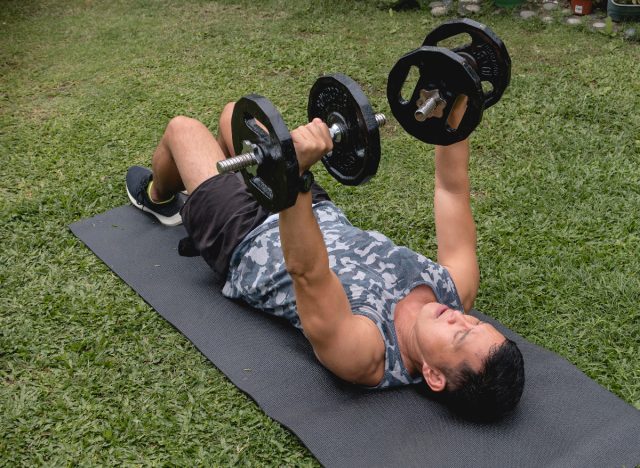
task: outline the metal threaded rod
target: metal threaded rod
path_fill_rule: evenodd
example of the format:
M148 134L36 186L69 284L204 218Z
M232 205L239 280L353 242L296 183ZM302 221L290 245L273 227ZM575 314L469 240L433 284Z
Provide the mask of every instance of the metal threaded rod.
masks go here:
M217 162L217 169L220 174L237 171L250 166L259 164L259 160L253 152L248 152L240 155L223 160Z
M432 116L438 104L438 99L431 97L426 100L424 104L417 109L414 114L416 120L420 122L424 121L428 118Z
M380 127L384 126L387 122L386 116L384 114L380 113L376 113L374 116L375 119L378 126L379 127Z
M261 163L261 159L253 152L246 152L239 155L222 160L217 162L216 166L219 174L237 171L252 166L258 165ZM342 126L333 123L329 129L331 137L334 142L340 142L343 134ZM381 113L376 113L374 117L378 126L381 127L385 125L387 121L385 115Z

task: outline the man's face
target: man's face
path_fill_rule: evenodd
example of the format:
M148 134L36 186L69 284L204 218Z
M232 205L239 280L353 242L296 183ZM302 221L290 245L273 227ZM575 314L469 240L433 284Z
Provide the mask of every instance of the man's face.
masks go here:
M481 369L483 360L488 356L490 349L503 343L506 338L491 325L471 316L449 308L444 305L436 303L429 303L422 308L419 314L415 330L424 361L429 367L439 371L446 369L457 369L465 362L477 372Z

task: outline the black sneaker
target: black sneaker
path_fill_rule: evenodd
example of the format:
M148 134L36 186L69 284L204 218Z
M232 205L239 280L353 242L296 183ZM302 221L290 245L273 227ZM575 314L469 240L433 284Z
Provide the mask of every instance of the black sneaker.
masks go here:
M180 208L184 202L184 197L179 197L176 195L170 200L160 203L155 203L149 198L148 191L148 187L152 177L152 173L149 169L137 166L131 166L127 172L126 179L126 185L128 197L133 205L144 212L148 212L154 215L163 225L170 226L175 226L182 223L180 212Z

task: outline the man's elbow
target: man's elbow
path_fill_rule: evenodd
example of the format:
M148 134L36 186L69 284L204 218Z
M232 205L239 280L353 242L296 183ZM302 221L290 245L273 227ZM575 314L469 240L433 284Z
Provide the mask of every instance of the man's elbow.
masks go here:
M330 273L328 262L324 262L320 260L312 261L306 259L303 261L296 261L288 260L285 262L287 271L292 278L295 284L306 287L311 287L326 278Z

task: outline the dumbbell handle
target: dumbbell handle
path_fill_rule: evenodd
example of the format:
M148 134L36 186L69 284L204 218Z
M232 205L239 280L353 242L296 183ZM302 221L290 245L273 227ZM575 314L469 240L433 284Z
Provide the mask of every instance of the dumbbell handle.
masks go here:
M432 116L437 106L438 102L435 98L431 97L426 100L426 102L415 111L415 116L416 120L421 122Z
M420 99L416 102L417 108L414 114L415 119L420 122L422 122L429 118L436 116L440 117L442 113L441 109L446 103L440 96L439 90L430 90L432 91L420 90Z
M219 174L222 174L230 172L234 172L251 166L259 165L262 159L259 148L255 150L243 153L239 155L222 160L217 162L216 166ZM346 130L343 126L335 123L328 128L333 142L340 142ZM385 125L387 121L385 115L381 113L376 113L374 117L378 126L381 127Z

